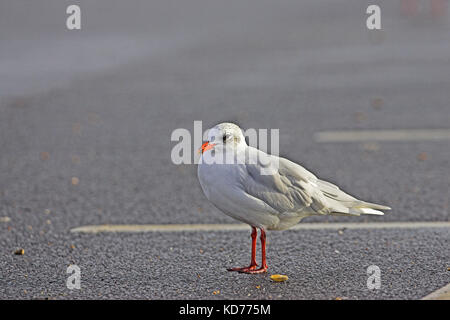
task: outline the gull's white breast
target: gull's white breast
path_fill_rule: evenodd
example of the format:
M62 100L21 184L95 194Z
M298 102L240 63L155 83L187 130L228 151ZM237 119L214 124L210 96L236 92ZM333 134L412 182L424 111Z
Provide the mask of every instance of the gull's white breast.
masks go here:
M243 185L248 174L244 164L207 164L200 162L198 166L198 177L206 198L220 210L229 216L233 218L253 226L269 228L278 224L279 219L275 210L260 200L247 194L244 190Z

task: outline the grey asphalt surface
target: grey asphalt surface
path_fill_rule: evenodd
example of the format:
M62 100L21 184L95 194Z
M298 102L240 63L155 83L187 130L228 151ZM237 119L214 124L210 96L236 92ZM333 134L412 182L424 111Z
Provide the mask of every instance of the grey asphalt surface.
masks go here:
M223 121L235 121L244 128L280 128L280 153L364 200L390 205L394 210L382 217L314 217L303 222L448 221L450 142L315 143L313 133L324 130L375 129L419 129L450 128L450 20L435 21L428 17L409 19L401 15L398 2L381 1L383 31L369 32L365 27L367 1L261 1L128 1L82 1L82 31L65 30L65 2L41 1L0 2L0 217L10 217L10 222L0 222L0 298L111 298L158 299L199 298L332 299L339 297L351 299L418 299L450 282L449 229L347 230L342 236L335 231L269 232L269 274L254 276L227 273L224 268L248 263L249 234L241 232L118 234L81 235L68 232L73 227L94 224L234 223L206 201L196 178L196 165L173 165L170 160L172 131L177 128L193 129L193 120L202 120L204 129ZM65 287L67 265L78 264L82 271L82 290L73 292ZM377 264L382 270L382 290L371 291L365 286L367 265ZM273 273L288 274L289 282L272 284L268 276ZM18 247L25 250L23 257L12 254Z
M241 266L249 263L249 235L244 232L211 232L203 233L185 232L175 234L165 233L116 235L108 234L71 236L66 234L59 234L17 239L26 251L24 256L5 255L1 261L2 273L8 276L1 280L3 297L46 299L90 298L101 299L323 299L419 299L448 282L448 243L442 240L449 237L448 229L407 231L401 230L372 230L366 231L346 230L342 235L337 232L323 231L293 232L269 232L268 252L269 274L254 275L231 273L226 271L227 267ZM69 264L77 264L81 269L81 290L68 290L65 286L67 276L65 270ZM366 270L371 265L377 265L381 270L381 290L369 290L366 285L368 276ZM269 279L269 275L278 273L287 275L290 279L283 283L275 283ZM3 236L0 243L3 247L12 245Z

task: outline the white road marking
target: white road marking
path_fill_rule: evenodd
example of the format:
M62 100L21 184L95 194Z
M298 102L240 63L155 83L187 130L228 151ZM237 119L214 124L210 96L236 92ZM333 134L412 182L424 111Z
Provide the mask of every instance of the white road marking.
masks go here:
M158 225L154 224L132 225L113 225L108 224L104 225L92 225L77 227L69 231L76 233L96 233L111 232L134 233L157 232L170 232L193 231L231 231L250 230L249 226L245 224L170 224ZM439 222L399 222L367 223L305 223L294 226L289 230L328 230L351 229L407 229L430 228L450 228L450 221L443 221Z
M399 129L400 130L362 130L340 131L328 131L318 132L313 135L316 142L354 142L377 141L443 141L450 140L450 129L407 129L403 130Z
M422 300L450 300L450 283L445 286L441 288L422 298Z

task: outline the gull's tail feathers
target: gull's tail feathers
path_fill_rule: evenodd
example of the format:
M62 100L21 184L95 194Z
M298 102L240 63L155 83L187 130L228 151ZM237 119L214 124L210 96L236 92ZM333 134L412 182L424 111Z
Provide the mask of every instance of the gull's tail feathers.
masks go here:
M329 202L330 203L330 207L333 211L330 215L353 215L358 216L362 214L375 215L384 215L384 212L380 210L391 210L390 207L373 203L362 201L357 199L341 190L335 185L323 180L319 180L319 186L321 190Z

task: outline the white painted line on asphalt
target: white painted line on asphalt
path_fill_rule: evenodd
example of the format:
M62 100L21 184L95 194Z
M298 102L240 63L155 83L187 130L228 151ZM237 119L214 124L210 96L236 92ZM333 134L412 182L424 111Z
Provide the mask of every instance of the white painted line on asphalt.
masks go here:
M69 231L76 233L93 233L112 232L133 233L156 232L170 232L193 231L231 231L250 230L249 226L245 224L170 224L158 225L154 224L132 225L113 225L108 224L104 225L92 225L77 227ZM296 225L289 230L328 230L351 229L408 229L431 228L450 228L450 221L444 221L440 222L404 222L362 223L305 223Z
M445 286L441 288L422 298L422 300L450 300L450 283Z
M328 131L318 132L313 135L316 142L354 142L377 141L443 141L450 140L450 129L407 129L403 130L399 129L400 130L362 130L340 131Z

